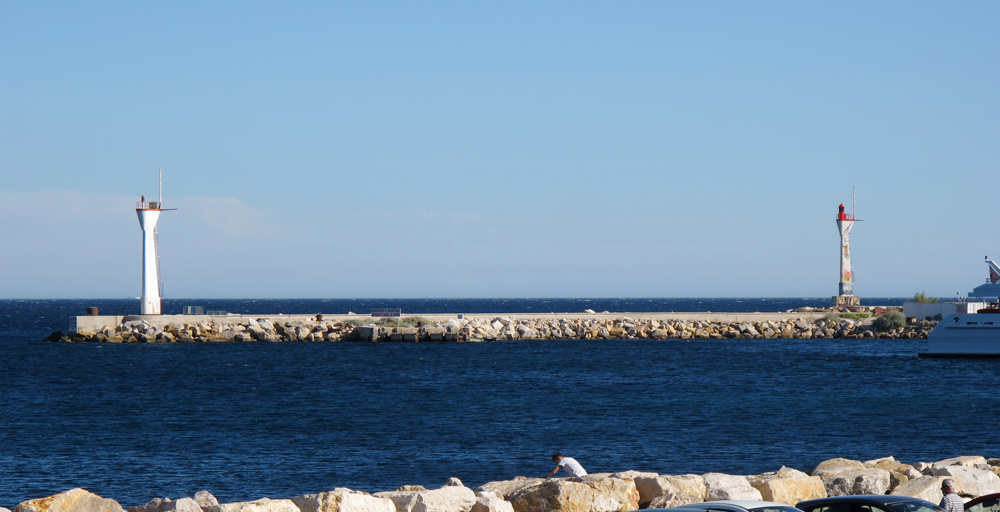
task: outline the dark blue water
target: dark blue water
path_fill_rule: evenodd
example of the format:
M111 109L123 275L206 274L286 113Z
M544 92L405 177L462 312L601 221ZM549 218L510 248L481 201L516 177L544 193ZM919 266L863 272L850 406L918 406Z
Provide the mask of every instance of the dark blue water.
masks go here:
M568 341L437 344L273 343L104 345L35 342L88 305L98 305L104 313L134 313L135 301L0 301L0 507L80 486L132 506L156 496L181 497L207 488L223 501L297 495L345 486L371 492L411 484L437 486L453 475L472 486L517 475L541 476L550 470L549 455L558 450L575 457L591 472L637 469L669 473L705 472L756 473L787 465L808 471L822 459L841 456L862 460L891 454L905 461L932 460L963 454L997 455L1000 360L921 360L914 355L925 342L876 340ZM342 312L344 303L392 307L409 301L332 301L317 311L317 301L247 301L247 313L266 303L285 313ZM425 302L420 311L415 300L403 309L415 313L475 311L475 301ZM717 299L704 309L733 310L735 302ZM239 301L219 301L220 308L238 312ZM483 311L497 311L495 301L484 301ZM593 300L590 309L612 309Z

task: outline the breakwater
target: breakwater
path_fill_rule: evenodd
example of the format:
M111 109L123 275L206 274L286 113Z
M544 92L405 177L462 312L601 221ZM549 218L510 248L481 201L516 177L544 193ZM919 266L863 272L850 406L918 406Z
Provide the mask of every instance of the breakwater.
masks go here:
M941 482L947 478L956 480L959 495L969 498L1000 492L1000 459L980 456L959 456L935 462L904 463L891 456L865 461L839 458L823 461L808 473L784 466L774 471L753 475L742 475L718 473L667 475L633 470L576 477L551 479L518 477L511 480L489 482L474 489L467 487L457 478L449 478L441 488L429 489L420 485L406 485L395 490L370 493L339 487L329 491L283 498L261 498L252 501L221 503L207 490L177 499L157 497L145 504L129 507L126 512L625 512L648 508L667 508L714 500L767 500L794 506L801 501L831 496L892 494L920 498L935 504L941 500ZM125 512L120 502L77 488L59 494L21 502L13 512Z
M836 312L803 308L783 313L603 313L596 312L553 314L425 315L391 319L378 319L357 315L239 315L83 316L75 318L75 331L69 333L53 332L46 341L130 343L166 342L279 341L469 342L503 340L593 339L670 339L835 338L925 338L936 322L925 320L891 328L877 328L871 312ZM892 308L868 308L878 312Z

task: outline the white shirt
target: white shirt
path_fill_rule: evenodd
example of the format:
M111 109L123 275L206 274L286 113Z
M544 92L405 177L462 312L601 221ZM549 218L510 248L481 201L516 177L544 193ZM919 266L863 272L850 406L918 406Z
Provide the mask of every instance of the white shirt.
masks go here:
M573 477L582 477L587 476L586 470L574 459L570 457L563 457L557 464L557 466L562 467L566 473Z

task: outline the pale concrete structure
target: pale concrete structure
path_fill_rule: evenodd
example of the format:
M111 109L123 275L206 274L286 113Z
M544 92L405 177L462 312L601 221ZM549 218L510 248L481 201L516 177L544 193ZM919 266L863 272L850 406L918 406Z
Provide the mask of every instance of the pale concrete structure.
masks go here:
M826 312L753 313L660 312L652 313L647 312L641 313L551 313L547 314L531 313L520 314L498 313L466 314L461 316L469 320L478 318L483 319L507 318L516 319L574 319L611 320L626 317L638 320L699 320L715 322L747 322L776 321L801 318L812 319L823 317ZM302 315L260 314L250 315L230 314L228 315L165 315L135 316L130 318L140 319L155 327L161 328L169 324L230 323L249 323L250 319L267 319L273 322L316 322L316 314ZM106 316L79 316L71 318L71 329L83 333L96 333L106 328L112 329L121 324L126 317L105 315ZM336 314L322 314L323 321L361 321L365 323L373 323L382 319L363 314L348 315ZM402 316L423 318L430 322L446 322L451 319L457 319L460 314L414 314Z
M136 211L143 234L142 265L142 281L141 314L146 315L157 315L161 314L160 281L158 259L158 250L156 236L156 227L161 211L159 202L146 202L144 195L136 207Z

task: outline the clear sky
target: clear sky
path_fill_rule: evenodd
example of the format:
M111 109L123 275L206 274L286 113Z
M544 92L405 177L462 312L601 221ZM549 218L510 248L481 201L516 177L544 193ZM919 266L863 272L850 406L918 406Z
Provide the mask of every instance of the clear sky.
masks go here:
M834 218L841 201L850 207L852 185L857 187L859 222L852 233L858 296L963 295L986 279L985 255L1000 259L1000 3L994 2L251 2L0 2L0 298L134 297L139 295L141 234L133 207L140 195L156 196L158 166L164 170L164 212L158 233L166 297L829 297L837 292L839 242Z

